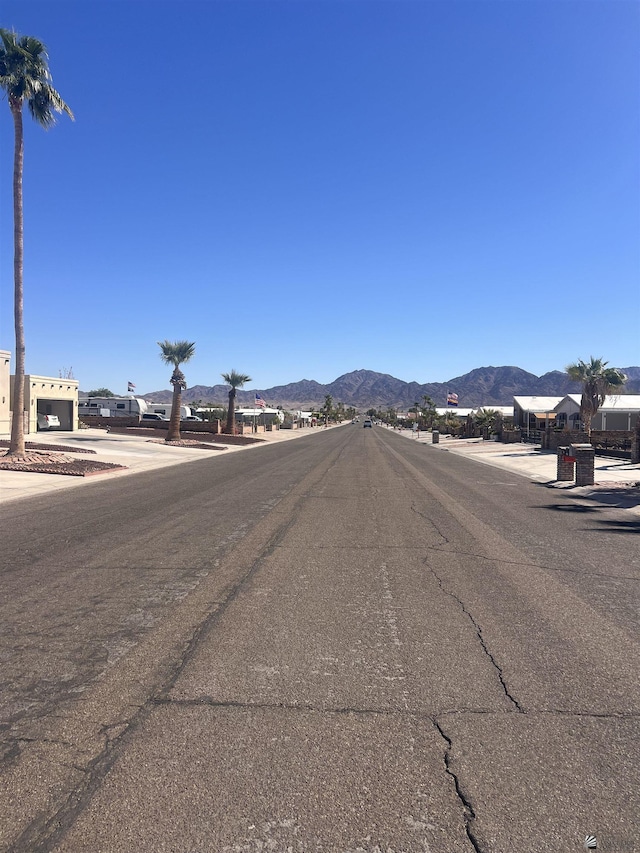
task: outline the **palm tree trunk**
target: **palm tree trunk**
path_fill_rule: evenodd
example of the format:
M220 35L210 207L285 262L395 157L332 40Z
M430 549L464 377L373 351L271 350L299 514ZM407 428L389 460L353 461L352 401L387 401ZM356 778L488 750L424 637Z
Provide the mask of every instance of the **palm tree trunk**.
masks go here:
M181 440L180 429L181 389L179 383L174 383L172 405L169 428L166 440L169 441L177 441Z
M24 419L24 398L25 348L23 312L23 146L22 104L10 103L14 123L14 161L13 184L14 218L14 312L15 334L15 374L12 405L12 422L9 455L18 456L25 456Z
M584 391L581 400L580 414L584 429L590 440L591 432L591 427L594 409L592 396L587 395Z
M235 435L235 399L236 393L235 388L232 388L228 394L229 402L226 430L227 434Z

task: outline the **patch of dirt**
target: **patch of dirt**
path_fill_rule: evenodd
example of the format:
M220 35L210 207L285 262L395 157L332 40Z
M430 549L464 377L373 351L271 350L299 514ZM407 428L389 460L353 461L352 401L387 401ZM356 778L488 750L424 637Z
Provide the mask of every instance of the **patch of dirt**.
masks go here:
M223 444L244 445L259 443L263 443L265 439L242 435L233 435L222 433L210 433L202 431L190 431L187 429L181 429L181 435L189 435L192 437L198 436L199 442L208 446L219 443ZM164 436L168 433L166 429L159 429L152 427L126 427L110 426L108 430L109 433L140 436L145 437ZM195 438L185 439L181 441L195 440ZM164 444L164 438L160 439Z
M92 449L71 447L64 445L59 445L26 441L25 444L25 449L30 450L52 451L68 453L73 453L96 454L96 451ZM0 447L4 447L8 448L10 444L9 440L0 440Z
M148 443L154 443L164 445L185 447L192 448L196 448L211 450L225 450L228 448L221 446L216 446L212 443L206 443L199 441L185 439L169 441L162 439L148 439Z
M126 466L86 459L80 459L57 452L46 452L29 449L24 457L19 458L2 454L0 458L0 470L21 472L53 474L83 477L120 470L125 470Z

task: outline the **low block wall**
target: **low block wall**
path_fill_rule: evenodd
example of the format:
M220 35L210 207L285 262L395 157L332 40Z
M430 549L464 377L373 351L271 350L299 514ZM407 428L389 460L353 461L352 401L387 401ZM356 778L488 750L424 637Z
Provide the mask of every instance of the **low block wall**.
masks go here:
M124 417L106 417L90 415L79 415L79 422L90 428L108 428L116 426L119 427L138 426L139 422L138 416Z
M605 431L601 430L592 430L591 437L591 442L596 448L626 450L629 450L635 434L634 431L610 430Z
M541 434L541 448L547 450L556 451L559 446L566 446L574 444L588 443L589 439L586 433L582 431L568 430L557 431L555 430L547 430Z
M79 422L90 428L105 428L115 431L125 428L141 426L145 428L167 430L167 421L141 421L137 416L125 417L106 417L90 415L80 415ZM217 434L221 432L220 420L216 420L209 422L181 421L180 428L181 432L185 431Z
M590 439L586 432L565 430L561 431L550 430L542 434L542 448L556 451L557 447L572 444L584 444L589 443L594 447L597 454L619 458L629 458L632 448L632 443L634 435L634 431L612 430L592 430Z

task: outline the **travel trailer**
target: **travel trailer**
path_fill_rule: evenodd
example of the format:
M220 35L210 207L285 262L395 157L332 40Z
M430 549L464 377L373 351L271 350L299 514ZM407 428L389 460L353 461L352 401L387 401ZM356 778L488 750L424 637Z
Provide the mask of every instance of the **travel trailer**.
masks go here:
M147 413L156 413L164 416L170 419L172 404L163 404L147 403ZM190 407L182 405L180 407L180 419L183 420L192 417L193 413Z
M144 399L132 396L124 397L93 397L79 396L78 401L78 416L89 415L96 415L104 417L139 417L148 411L148 406Z

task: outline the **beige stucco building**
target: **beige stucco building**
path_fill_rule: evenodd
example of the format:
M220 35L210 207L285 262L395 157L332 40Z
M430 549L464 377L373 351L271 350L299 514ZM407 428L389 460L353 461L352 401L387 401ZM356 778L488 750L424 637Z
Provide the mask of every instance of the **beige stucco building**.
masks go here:
M4 435L10 433L10 359L11 355L9 351L0 350L0 435Z
M46 414L57 415L60 421L60 429L66 431L76 430L78 426L78 380L73 380L29 374L24 377L25 389L25 432L30 434L38 432L38 414ZM11 402L13 394L14 376L10 376L10 352L0 349L0 434L9 435L11 430Z

